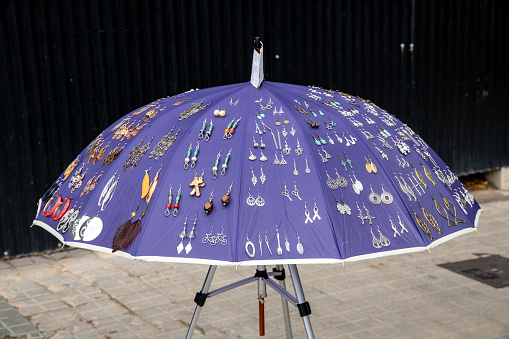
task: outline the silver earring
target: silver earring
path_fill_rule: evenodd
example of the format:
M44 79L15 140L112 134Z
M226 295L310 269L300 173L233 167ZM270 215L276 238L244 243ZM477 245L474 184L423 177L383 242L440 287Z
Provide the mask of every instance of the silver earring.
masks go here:
M255 201L256 205L260 207L264 206L265 202L263 198L260 195L258 191L258 196L256 200Z
M283 196L288 198L291 202L292 201L291 196L290 198L289 191L287 189L285 182L284 184L284 188L285 188L283 192L282 193Z
M383 203L387 204L391 204L393 201L393 197L390 193L385 191L382 184L382 191L383 191L381 195L380 196L382 200Z
M305 160L306 166L305 173L308 174L310 173L310 170L308 166L308 161L306 156Z
M254 244L250 241L248 236L246 234L247 238L247 241L245 245L245 250L249 257L253 258L255 255L255 248Z
M248 193L249 195L246 201L249 206L254 206L255 204L255 199L250 193L248 189Z
M369 199L373 204L377 205L381 203L381 200L380 195L374 192L371 185L370 186L371 190L371 194L369 195Z
M263 150L265 147L265 145L261 137L260 146Z
M327 132L327 137L330 144L335 145L334 141L328 134Z
M263 154L263 150L262 152L261 150L260 155L261 153L260 157L260 161L264 162L267 161L267 157Z
M298 171L297 171L295 159L293 159L294 165L294 169L293 174L294 176L298 176Z
M253 161L256 160L257 157L252 153L251 149L249 150L250 152L249 160Z
M254 137L253 138L254 143L253 147L256 148L260 145L256 142L256 141Z
M260 180L263 185L266 180L266 177L264 173L263 172L263 168L261 165L261 173Z
M294 127L292 124L292 130L291 128L290 134L293 136L295 136L296 130L295 132Z
M284 138L285 137L288 135L288 131L287 133L284 127L282 133Z
M257 180L257 178L254 174L253 168L251 168L252 172L252 178L251 180L253 184L253 186L256 186Z

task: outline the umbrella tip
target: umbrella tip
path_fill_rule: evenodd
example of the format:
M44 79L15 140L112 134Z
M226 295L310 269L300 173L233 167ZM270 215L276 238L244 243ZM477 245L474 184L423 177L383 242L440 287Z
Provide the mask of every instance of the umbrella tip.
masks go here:
M254 43L253 60L252 64L251 83L254 87L259 88L264 79L263 64L263 44L259 37L255 37Z

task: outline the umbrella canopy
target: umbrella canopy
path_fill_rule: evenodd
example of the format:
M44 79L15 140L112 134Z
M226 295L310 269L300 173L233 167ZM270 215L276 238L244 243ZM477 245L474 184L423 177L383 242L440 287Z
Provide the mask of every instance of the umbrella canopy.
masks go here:
M215 265L254 265L310 263L337 263L394 254L425 250L459 235L475 230L480 212L480 207L454 174L428 145L406 125L390 114L369 101L337 91L265 81L254 87L250 82L193 91L157 100L126 115L104 131L74 160L40 201L35 224L46 229L66 245L91 249L145 260L200 263Z

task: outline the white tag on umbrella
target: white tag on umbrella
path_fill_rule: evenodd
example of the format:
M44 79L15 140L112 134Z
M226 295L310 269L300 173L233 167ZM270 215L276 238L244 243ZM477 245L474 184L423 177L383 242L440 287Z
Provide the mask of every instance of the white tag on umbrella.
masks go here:
M261 46L260 50L258 51L255 49L253 52L253 60L252 64L251 83L254 87L259 88L264 79L263 60L263 43L260 42Z

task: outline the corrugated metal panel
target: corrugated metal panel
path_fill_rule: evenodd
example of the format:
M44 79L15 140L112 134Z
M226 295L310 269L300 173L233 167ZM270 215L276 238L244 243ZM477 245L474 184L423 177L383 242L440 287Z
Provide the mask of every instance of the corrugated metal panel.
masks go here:
M0 190L3 194L0 217L0 256L54 248L57 241L38 228L29 231L27 227L33 218L36 201L80 150L101 131L122 115L154 99L186 90L249 81L253 36L260 36L265 46L265 75L270 80L337 89L369 99L400 118L420 133L458 175L509 165L509 139L506 135L508 87L504 78L507 74L509 22L503 17L507 10L506 1L471 0L451 1L334 1L330 0L314 1L134 1L57 1L5 0L0 6L0 89L3 112L0 183Z

